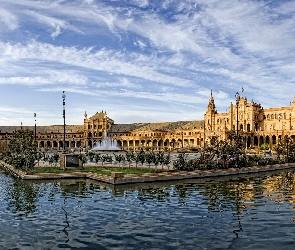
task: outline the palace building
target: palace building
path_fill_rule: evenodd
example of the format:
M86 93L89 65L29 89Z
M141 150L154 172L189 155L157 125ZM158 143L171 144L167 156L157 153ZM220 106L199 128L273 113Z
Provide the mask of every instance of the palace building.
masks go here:
M98 142L103 140L105 135L117 141L118 146L125 150L137 150L141 148L150 148L156 150L169 150L185 148L196 149L204 147L211 136L216 136L221 140L229 140L236 134L242 137L245 147L250 148L260 147L263 144L269 144L271 149L280 142L285 144L288 139L295 139L295 133L293 126L295 119L295 97L290 106L264 109L260 104L252 101L248 102L247 98L238 96L235 104L230 103L229 112L223 113L218 113L215 105L213 96L211 91L207 109L204 115L204 120L181 121L173 122L147 123L117 124L103 111L99 112L88 118L87 112L84 113L84 125L65 125L66 132L65 145L67 149L75 150L90 149ZM64 125L54 125L52 126L36 126L36 136L35 134L39 149L50 150L62 150L64 141ZM35 126L0 126L0 141L8 141L14 136L14 132L20 129L28 129L35 131Z

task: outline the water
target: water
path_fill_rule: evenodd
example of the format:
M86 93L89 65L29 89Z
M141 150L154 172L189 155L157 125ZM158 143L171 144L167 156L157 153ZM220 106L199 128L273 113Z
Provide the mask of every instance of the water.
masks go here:
M107 136L107 134L105 130L104 132L104 139L95 143L94 147L90 150L99 151L118 151L122 149L117 145L117 141Z
M32 181L24 181L12 178L0 171L0 249L294 249L295 222L294 208L295 196L295 175L293 171L281 171L268 174L260 174L243 176L232 178L217 178L176 182L133 185L115 187L89 180Z

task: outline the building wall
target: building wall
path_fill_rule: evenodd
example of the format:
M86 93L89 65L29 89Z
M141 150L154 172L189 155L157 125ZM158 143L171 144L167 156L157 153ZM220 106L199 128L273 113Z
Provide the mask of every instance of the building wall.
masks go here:
M246 148L253 148L259 146L265 143L270 145L271 149L279 143L286 144L286 138L295 139L295 132L293 126L295 118L295 101L286 107L271 108L265 109L258 103L251 101L249 103L246 97L241 97L236 104L230 103L229 112L225 113L218 113L216 109L215 110L214 100L211 94L206 112L203 120L206 122L205 133L207 137L212 136L217 136L221 139L226 140L230 139L237 134L243 139Z
M242 137L244 143L247 148L251 148L259 146L266 143L273 147L279 143L286 143L286 137L295 140L295 132L293 126L295 119L295 98L290 106L264 109L259 103L249 102L246 97L240 97L237 103L231 103L229 107L229 112L223 113L218 113L216 109L213 96L211 91L207 109L204 115L204 120L181 121L173 122L151 123L117 124L103 111L98 112L89 118L85 111L83 125L66 125L66 136L65 141L67 149L76 150L83 150L92 148L95 144L101 141L107 136L114 139L121 148L125 150L137 150L142 147L146 148L170 150L178 148L200 148L205 146L211 136L216 136L221 140L230 140L237 134ZM63 133L63 125L56 125L52 126L36 126L36 139L38 143L38 148L46 150L62 150L64 138ZM13 138L14 132L20 129L26 129L35 130L35 126L0 126L0 140L9 142L9 140Z

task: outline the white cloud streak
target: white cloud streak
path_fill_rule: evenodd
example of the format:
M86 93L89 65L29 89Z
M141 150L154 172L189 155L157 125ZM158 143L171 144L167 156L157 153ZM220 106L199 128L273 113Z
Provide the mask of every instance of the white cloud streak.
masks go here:
M83 96L107 95L115 99L119 98L133 102L143 100L151 105L155 102L164 102L168 105L182 106L181 112L185 112L187 106L205 109L211 89L221 110L226 108L233 94L243 86L254 101L271 103L275 99L277 105L283 104L283 99L294 86L295 72L294 56L295 46L295 3L291 1L254 1L246 0L220 1L216 0L152 1L144 0L122 1L95 1L89 0L57 1L35 1L21 0L13 2L0 0L1 7L0 12L1 35L0 42L0 84L5 86L22 85L38 90L55 92L65 88L73 93ZM135 110L137 105L131 105Z

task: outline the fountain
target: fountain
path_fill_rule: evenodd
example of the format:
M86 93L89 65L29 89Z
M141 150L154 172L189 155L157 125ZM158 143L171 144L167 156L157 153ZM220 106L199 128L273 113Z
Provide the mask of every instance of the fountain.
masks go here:
M95 143L93 148L90 150L97 151L117 151L121 150L121 148L117 146L117 141L107 136L106 130L105 132L104 130L104 135L103 140L99 141Z

